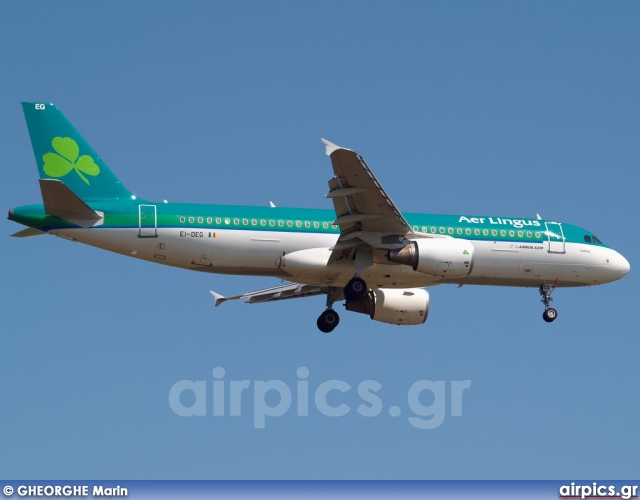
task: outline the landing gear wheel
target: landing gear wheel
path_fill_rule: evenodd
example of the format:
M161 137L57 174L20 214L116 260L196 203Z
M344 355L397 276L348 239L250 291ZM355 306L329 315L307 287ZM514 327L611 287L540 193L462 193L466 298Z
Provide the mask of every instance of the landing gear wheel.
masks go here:
M347 284L344 289L344 295L347 300L357 300L364 297L368 291L368 287L366 283L362 278L358 277L353 277Z
M317 325L318 329L324 333L330 333L338 326L339 322L339 315L332 309L326 309L320 316L317 321Z
M541 298L541 300L545 306L545 310L543 314L543 318L545 322L551 323L556 319L558 314L556 309L550 307L550 303L553 299L551 295L555 288L555 286L548 284L544 284L540 287L539 291Z
M545 321L549 323L553 322L557 317L557 310L553 308L549 308L544 311L543 316L544 321Z

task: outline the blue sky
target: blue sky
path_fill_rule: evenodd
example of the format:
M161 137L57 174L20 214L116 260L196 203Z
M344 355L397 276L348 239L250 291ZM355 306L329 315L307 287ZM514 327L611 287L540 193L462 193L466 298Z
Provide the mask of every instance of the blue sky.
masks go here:
M0 338L0 442L0 476L8 478L335 478L446 479L627 478L636 476L640 417L637 318L639 237L637 231L639 100L640 6L634 2L155 2L29 3L0 1L0 118L4 171L0 194L4 208L40 202L36 168L19 102L26 100L55 102L120 178L133 192L146 199L209 203L331 208L324 195L332 171L319 137L361 152L402 211L550 218L586 227L628 258L633 269L623 281L595 288L555 291L556 323L544 324L537 289L433 287L429 320L424 326L403 328L376 323L361 315L342 314L340 327L331 336L318 333L314 321L325 306L322 297L251 306L232 302L214 310L209 290L232 294L278 284L276 279L206 275L153 265L54 238L10 239L21 227L3 218L0 298L3 326ZM279 380L296 392L298 368L307 368L310 394L325 381L342 380L354 388L345 394L333 392L328 401L353 408L345 417L326 417L311 404L308 417L296 416L295 405L281 417L267 418L265 429L254 429L255 404L247 398L240 417L211 415L212 369L225 368L225 380L255 381ZM420 430L409 424L408 388L420 380L443 381L447 400L444 422L434 429ZM207 382L207 416L179 417L168 404L170 388L181 379ZM364 380L377 380L384 409L377 417L360 416L356 388ZM451 383L471 380L463 398L462 416L450 415ZM400 406L402 415L391 417L390 406ZM421 405L432 404L424 392Z

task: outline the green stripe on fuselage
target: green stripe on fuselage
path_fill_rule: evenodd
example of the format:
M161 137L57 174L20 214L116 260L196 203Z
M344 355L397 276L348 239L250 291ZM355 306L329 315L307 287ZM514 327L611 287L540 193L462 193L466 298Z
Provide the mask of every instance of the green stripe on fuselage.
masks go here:
M139 204L156 206L158 228L177 228L211 230L241 230L339 234L339 228L331 225L336 218L334 210L326 209L277 208L226 205L181 204L177 203L151 203L141 200L127 202L102 202L92 203L91 208L106 214L103 223L95 228L139 228ZM537 242L547 241L546 223L550 221L522 218L486 216L425 214L406 213L405 217L415 231L439 234L474 240ZM31 205L14 208L13 220L36 229L46 230L77 227L68 222L45 214L43 205ZM593 238L591 231L569 224L561 223L566 243L596 244L585 240L585 234Z

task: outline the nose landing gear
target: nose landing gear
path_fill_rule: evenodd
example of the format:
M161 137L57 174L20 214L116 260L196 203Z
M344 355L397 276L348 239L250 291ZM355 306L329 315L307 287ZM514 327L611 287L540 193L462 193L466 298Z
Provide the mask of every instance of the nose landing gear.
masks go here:
M545 307L545 310L542 315L544 320L549 323L554 321L557 317L558 314L555 308L550 307L550 303L553 299L551 295L555 288L555 287L549 284L545 284L540 287L539 292L541 296L541 300Z

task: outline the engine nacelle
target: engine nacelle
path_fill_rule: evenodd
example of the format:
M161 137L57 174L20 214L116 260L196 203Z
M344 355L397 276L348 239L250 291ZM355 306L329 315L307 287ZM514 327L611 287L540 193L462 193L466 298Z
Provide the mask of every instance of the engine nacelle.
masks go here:
M409 265L416 271L434 276L452 278L464 277L470 274L473 266L474 252L474 246L472 242L464 239L450 238L425 238L412 241L401 249L388 251L388 260L395 263Z
M346 300L346 310L366 314L373 320L398 325L414 325L423 324L427 319L430 301L429 294L426 290L417 288L409 289L373 289L363 298L354 301Z

